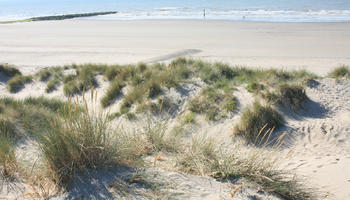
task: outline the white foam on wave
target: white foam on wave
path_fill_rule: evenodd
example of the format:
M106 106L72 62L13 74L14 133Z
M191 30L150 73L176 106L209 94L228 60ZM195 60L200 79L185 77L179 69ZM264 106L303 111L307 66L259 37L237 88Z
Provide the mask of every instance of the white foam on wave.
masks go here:
M262 9L250 10L230 10L210 9L206 9L206 19L211 20L222 20L245 21L260 21L283 22L333 22L350 21L350 10L266 10ZM203 10L195 10L183 7L160 7L147 10L123 11L113 15L97 16L91 17L86 19L93 20L136 20L159 19L203 19ZM32 17L43 16L39 15L34 16L23 14L21 15L14 15L0 16L0 21L25 19ZM58 14L55 13L51 15Z
M350 21L350 10L307 10L303 11L285 10L265 10L261 9L255 10L221 10L208 9L206 12L206 19L220 20L249 21L266 21L279 22L283 21L288 22L329 22ZM175 8L168 9L155 9L147 11L121 12L113 15L92 17L88 19L113 20L133 20L156 19L203 19L203 10L191 10L179 8Z

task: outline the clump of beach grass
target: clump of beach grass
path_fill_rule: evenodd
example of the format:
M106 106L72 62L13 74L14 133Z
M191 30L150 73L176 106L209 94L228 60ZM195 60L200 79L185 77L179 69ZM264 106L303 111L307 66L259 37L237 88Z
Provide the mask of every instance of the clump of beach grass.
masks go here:
M50 130L40 138L41 146L44 156L48 163L52 176L58 184L64 184L68 183L77 171L87 168L98 168L103 166L107 166L115 162L117 151L115 148L115 144L112 142L110 132L108 132L106 121L101 115L100 117L92 116L86 110L77 118L65 118L63 123L61 123L61 118L57 118L50 126ZM70 108L70 112L74 112L74 108Z
M12 77L13 77L17 75L22 75L22 73L14 66L7 64L0 64L0 73L4 74L6 76L11 78Z
M40 140L41 147L44 156L48 164L51 176L58 185L65 186L70 181L76 172L83 172L87 169L98 169L116 165L122 163L129 163L132 161L137 160L141 151L139 146L131 145L130 141L134 141L120 132L115 132L110 128L109 123L108 115L89 110L86 100L80 115L76 117L72 117L76 110L77 106L72 106L68 107L68 115L64 117L58 115L52 123L50 123L50 127L45 134L41 135Z
M282 84L280 85L279 85L277 90L278 94L277 93L278 98L278 102L283 105L289 106L294 110L296 110L301 109L304 104L308 99L304 87L299 85L293 84Z
M191 143L179 154L176 161L179 168L186 173L202 175L202 176L207 175L214 171L217 166L218 157L215 144L213 140L209 139L204 136L197 135L192 137Z
M23 88L25 84L32 82L32 78L31 76L27 76L17 75L15 76L7 82L7 89L12 93L19 91L22 87Z
M48 68L40 70L35 76L38 77L39 80L45 82L47 82L47 85L45 90L48 94L49 93L53 91L56 90L57 86L62 82L64 76L63 73L63 67L51 67L53 68Z
M16 177L16 173L17 163L12 142L9 138L2 136L0 136L0 179L12 179Z
M81 65L83 66L78 66L76 70L77 75L70 75L65 77L64 80L64 94L67 96L72 96L76 94L79 94L92 88L96 86L97 82L95 78L95 72L99 70L103 70L103 68L101 69L94 65Z
M191 112L189 112L189 113L185 115L183 122L185 124L190 124L195 122L195 117L196 117L195 113Z
M253 93L258 93L265 88L263 84L258 83L254 81L252 82L250 82L246 87L247 91Z
M279 85L278 85L276 89L272 92L271 91L267 91L267 92L262 94L262 95L266 101L273 104L277 104L285 106L290 108L294 111L300 110L308 99L304 87L301 85L293 83L294 84L283 83Z
M236 127L236 134L241 135L249 142L255 142L260 135L259 134L261 129L266 128L266 130L270 129L277 129L281 127L284 123L282 115L272 107L269 105L263 105L256 100L251 107L247 107L243 112L239 123Z
M227 112L234 112L236 108L236 101L234 96L231 91L223 91L210 86L205 88L201 91L200 95L191 100L189 104L189 110L195 113L204 114L205 114L208 120L212 120L213 121L218 120L224 117L225 115L226 114L221 111L223 110Z
M17 163L14 151L14 142L17 135L15 126L12 121L8 119L0 118L0 179L8 179L15 178L16 175Z
M228 150L218 146L213 139L202 135L193 136L189 144L185 145L184 150L179 153L176 162L178 169L187 173L199 175L210 175L219 180L229 180L241 178L257 183L265 190L278 196L284 199L299 200L313 200L318 199L320 195L315 190L308 186L300 179L292 173L294 172L282 170L278 167L279 163L279 157L270 150L254 149L245 149L243 154L238 146L234 146L233 149Z
M348 66L342 65L344 66L339 66L341 67L336 68L327 75L332 78L338 78L336 79L343 78L348 78L349 80L350 76L350 70Z
M115 79L111 84L108 89L106 94L105 95L101 100L101 104L104 108L110 105L116 97L122 94L122 89L125 85L125 84L117 79Z
M178 152L182 145L181 141L183 134L182 136L183 131L176 128L170 131L167 131L167 126L166 122L158 122L154 123L150 117L150 115L147 120L147 123L145 127L145 136L147 143L148 154L163 152L172 153Z
M42 69L44 70L41 70L36 74L39 80L45 82L52 76L52 74L51 70L47 69Z
M176 105L175 104L169 97L165 96L159 96L155 101L149 102L143 102L137 105L136 110L138 112L143 112L150 113L154 115L157 115L162 113L165 114L171 114L172 112L173 111L177 109Z
M49 93L57 89L57 87L60 83L61 82L57 79L50 79L52 80L48 81L45 91L48 93Z

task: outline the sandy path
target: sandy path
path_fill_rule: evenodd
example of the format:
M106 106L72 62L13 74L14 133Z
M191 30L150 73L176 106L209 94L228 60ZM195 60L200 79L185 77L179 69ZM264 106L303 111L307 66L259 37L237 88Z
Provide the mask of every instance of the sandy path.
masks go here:
M307 112L308 116L295 120L289 120L288 123L290 134L296 135L296 141L292 149L293 153L289 167L296 168L298 172L304 175L314 184L321 187L326 191L333 193L334 196L330 196L329 199L350 199L350 115L350 82L345 80L337 82L331 79L324 79L314 88L308 89L307 93L313 102L309 104Z
M77 63L95 62L100 63L133 63L141 61L147 62L154 61L164 61L173 57L189 55L198 58L223 61L235 64L264 67L278 67L288 69L305 68L320 74L324 74L340 64L350 64L350 23L265 23L218 21L169 21L165 20L159 21L99 21L74 19L74 20L5 24L0 24L0 62L6 62L21 65L24 71L31 69L25 66L47 66Z

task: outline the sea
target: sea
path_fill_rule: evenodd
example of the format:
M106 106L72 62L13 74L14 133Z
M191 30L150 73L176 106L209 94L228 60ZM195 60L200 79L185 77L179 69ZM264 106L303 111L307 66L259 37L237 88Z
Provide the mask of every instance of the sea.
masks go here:
M350 0L0 0L0 21L24 19L32 17L78 13L112 11L118 11L117 14L84 18L88 20L142 20L165 19L179 19L200 20L204 19L209 20L255 21L278 22L345 22L350 21Z

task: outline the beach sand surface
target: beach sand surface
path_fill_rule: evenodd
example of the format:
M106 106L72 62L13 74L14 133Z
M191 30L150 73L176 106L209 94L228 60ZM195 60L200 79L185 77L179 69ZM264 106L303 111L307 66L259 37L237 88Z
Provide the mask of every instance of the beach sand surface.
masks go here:
M128 63L166 61L179 56L185 56L213 61L221 61L236 65L267 68L273 67L285 69L307 69L313 72L323 75L342 64L350 64L350 23L276 23L188 20L118 21L104 21L80 19L73 20L36 22L5 24L0 24L0 62L15 64L20 66L23 71L28 71L35 67L42 67L75 63L95 63L124 64Z

